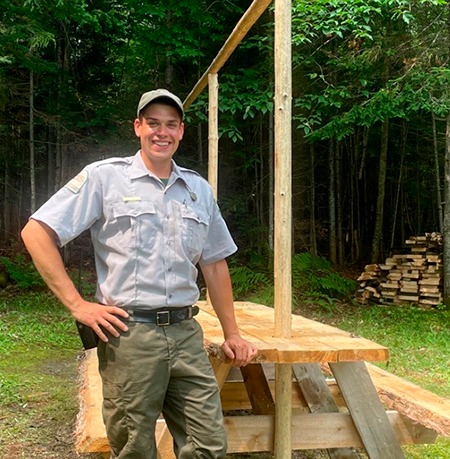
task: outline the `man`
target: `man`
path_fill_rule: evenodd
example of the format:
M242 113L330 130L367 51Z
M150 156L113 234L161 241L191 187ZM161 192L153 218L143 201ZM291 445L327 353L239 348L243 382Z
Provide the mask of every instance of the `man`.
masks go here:
M177 166L172 159L184 135L183 108L180 98L165 90L155 90L144 94L139 103L134 128L142 148L134 157L109 159L89 165L34 214L22 232L22 237L41 275L60 301L68 308L75 319L93 329L100 339L98 347L99 367L103 383L103 415L114 459L156 459L154 432L157 418L162 411L174 439L175 452L179 458L223 458L226 450L226 440L217 385L204 349L201 328L192 317L197 311L192 306L199 298L196 263L200 264L215 309L223 329L225 339L223 350L236 366L247 365L258 352L254 346L240 337L234 316L231 283L225 258L235 252L236 247L214 201L211 188L197 173ZM86 229L90 227L95 253L98 284L95 304L83 300L66 274L58 249Z

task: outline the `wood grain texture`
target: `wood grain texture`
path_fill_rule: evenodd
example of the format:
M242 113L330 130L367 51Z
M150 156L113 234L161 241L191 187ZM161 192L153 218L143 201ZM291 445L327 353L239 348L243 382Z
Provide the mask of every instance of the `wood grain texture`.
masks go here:
M291 363L310 363L348 361L372 361L387 360L389 355L388 350L384 347L373 342L338 329L300 316L292 315L292 339L282 339L274 337L274 310L268 307L248 302L235 302L235 312L238 325L242 335L257 346L260 351L256 362ZM201 312L198 317L205 333L206 346L213 351L219 352L223 337L218 320L212 307L204 302L198 302Z
M263 369L259 363L240 368L249 401L254 415L275 415L275 405L271 391Z
M227 381L224 385L221 391L221 398L222 406L224 411L231 410L246 410L252 408L247 391L243 382L235 381ZM301 392L299 385L294 381L292 384L292 408L295 410L304 411L308 410L308 406ZM335 401L338 406L346 406L339 388L334 380L328 380L329 389ZM271 392L273 400L275 400L275 381L269 381L268 386Z
M348 408L365 449L370 459L404 459L403 453L375 388L366 367L364 362L343 362L339 363L330 363L330 367L342 392Z
M274 199L274 296L275 312L274 333L276 338L290 339L291 335L292 289L291 269L292 249L292 90L291 33L291 14L292 4L291 0L275 0L275 35L274 40L275 84L274 107L275 182Z
M292 366L294 373L311 413L329 413L334 412L338 413L339 409L335 401L325 378L319 365L317 364L296 364ZM331 448L327 450L330 459L356 459L360 458L359 454L351 448Z
M208 108L208 181L213 191L214 198L217 202L218 194L218 144L219 140L218 129L218 104L219 90L218 77L217 73L208 75L208 87L209 91Z
M393 409L412 420L420 423L446 437L450 437L450 400L437 395L371 364L366 364L370 375L380 397L383 402L389 409Z
M275 367L275 391L276 395L275 418L275 430L274 453L275 459L291 458L292 454L292 368L290 364L277 364Z

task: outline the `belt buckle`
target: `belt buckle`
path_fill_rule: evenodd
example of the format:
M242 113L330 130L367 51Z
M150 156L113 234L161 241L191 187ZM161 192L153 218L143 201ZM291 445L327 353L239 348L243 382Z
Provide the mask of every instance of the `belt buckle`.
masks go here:
M158 311L156 315L156 324L159 326L165 326L170 325L170 312L168 311Z

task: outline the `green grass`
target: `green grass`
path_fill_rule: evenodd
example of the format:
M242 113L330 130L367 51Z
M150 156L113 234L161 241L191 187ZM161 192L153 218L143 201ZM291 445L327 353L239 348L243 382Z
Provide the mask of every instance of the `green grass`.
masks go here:
M35 457L33 452L35 448L37 457L42 446L52 440L58 430L64 428L70 432L77 411L76 356L80 349L80 344L74 322L66 310L46 293L31 293L29 294L15 294L8 298L0 298L0 386L0 457L9 444L18 445L17 457ZM28 445L37 445L24 452Z
M9 444L46 446L54 443L55 429L65 425L65 436L70 438L77 409L77 388L75 374L76 356L81 346L74 323L68 312L49 295L44 293L19 293L0 300L0 410L0 458ZM450 311L444 310L423 310L412 307L366 307L339 303L335 308L330 309L319 306L304 305L301 313L373 340L388 347L390 351L390 362L379 364L390 371L442 396L450 398ZM404 448L406 459L447 459L450 455L450 441L440 437L435 445L418 445ZM70 443L64 453L52 457L71 457L68 452L73 448ZM13 457L45 457L41 453L34 455L27 453L23 455ZM313 457L312 452L303 452L298 457ZM267 457L263 455L252 455L252 457ZM243 458L247 456L232 455Z
M387 347L390 352L390 360L386 363L378 363L379 366L443 397L450 398L450 310L421 309L411 306L391 306L387 307L371 306L358 306L345 304L340 307L339 314L331 315L321 309L314 310L313 318L325 322L374 341ZM404 447L405 457L409 459L448 459L450 455L450 438L439 437L435 445L417 445Z

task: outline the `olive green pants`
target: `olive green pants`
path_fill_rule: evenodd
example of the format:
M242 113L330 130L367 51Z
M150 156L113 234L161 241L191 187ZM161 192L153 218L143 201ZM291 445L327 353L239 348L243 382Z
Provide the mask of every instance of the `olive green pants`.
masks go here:
M129 331L116 338L109 335L109 343L100 342L98 347L99 367L103 383L103 416L113 459L156 459L155 432L156 421L161 412L173 437L175 454L180 459L224 459L227 445L219 393L216 380L203 346L203 332L195 318L167 326L159 326L155 324L128 322Z

